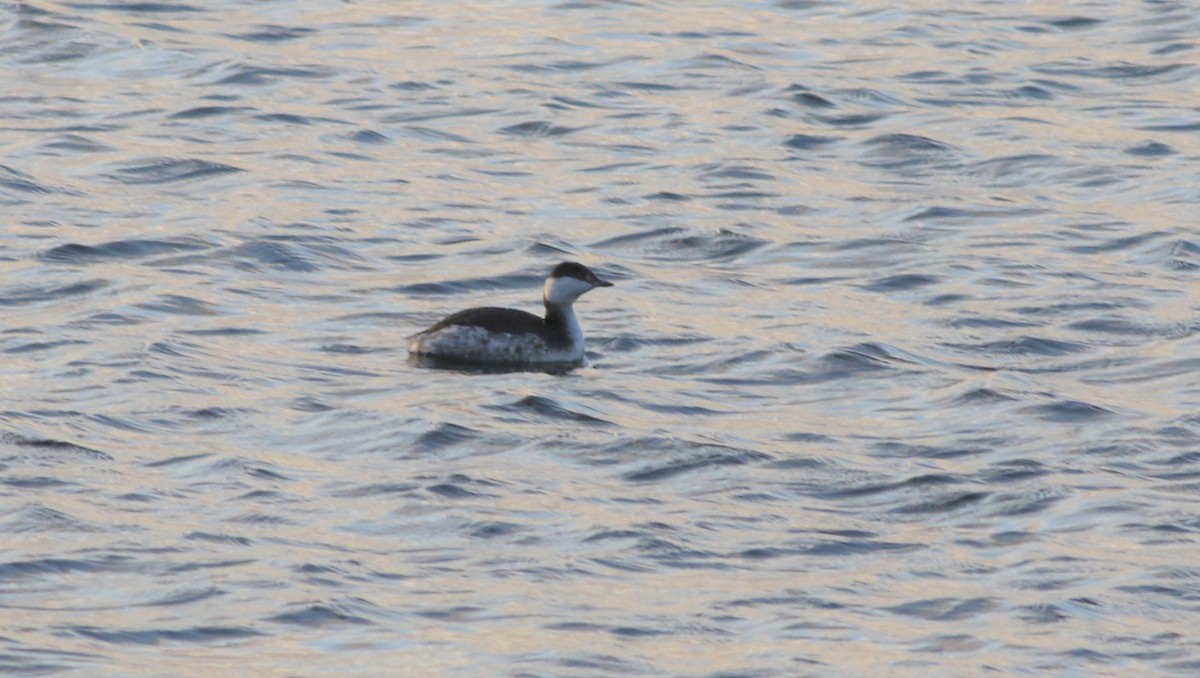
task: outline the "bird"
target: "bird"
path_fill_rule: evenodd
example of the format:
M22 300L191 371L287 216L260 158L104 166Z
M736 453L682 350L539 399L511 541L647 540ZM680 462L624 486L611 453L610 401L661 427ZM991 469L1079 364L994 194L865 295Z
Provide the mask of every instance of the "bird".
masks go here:
M518 309L494 307L470 308L450 315L409 338L409 352L414 358L482 365L531 365L581 363L584 359L584 337L572 305L580 296L597 287L611 287L613 283L601 279L587 267L577 262L567 261L557 265L546 278L543 288L544 318Z

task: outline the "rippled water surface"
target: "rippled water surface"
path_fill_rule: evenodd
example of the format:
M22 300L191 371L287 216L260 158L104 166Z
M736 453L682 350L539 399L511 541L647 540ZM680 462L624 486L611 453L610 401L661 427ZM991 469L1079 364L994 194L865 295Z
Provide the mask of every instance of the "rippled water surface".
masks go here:
M1194 675L1200 671L1200 123L1199 10L1190 2L701 2L37 2L0 6L0 354L0 673L15 675L487 675L491 676ZM542 277L560 260L580 260L617 283L580 300L590 364L566 373L465 373L410 364L404 338L449 312L478 304L538 309Z

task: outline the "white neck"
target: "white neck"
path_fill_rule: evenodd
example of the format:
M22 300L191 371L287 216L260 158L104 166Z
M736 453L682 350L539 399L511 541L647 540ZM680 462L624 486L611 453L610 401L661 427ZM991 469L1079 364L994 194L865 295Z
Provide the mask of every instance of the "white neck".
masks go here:
M584 338L578 321L571 303L561 304L546 302L547 314L554 312L563 323L570 340L572 354L579 359L583 356L584 346Z
M573 303L578 297L592 288L591 284L572 277L549 278L544 285L543 300L548 314L553 313L558 316L563 324L570 339L571 360L583 359L584 354L584 340L582 331L573 309Z
M562 310L562 314L566 322L567 330L571 338L573 353L582 356L584 348L584 339L581 328L578 322L572 305L568 305Z

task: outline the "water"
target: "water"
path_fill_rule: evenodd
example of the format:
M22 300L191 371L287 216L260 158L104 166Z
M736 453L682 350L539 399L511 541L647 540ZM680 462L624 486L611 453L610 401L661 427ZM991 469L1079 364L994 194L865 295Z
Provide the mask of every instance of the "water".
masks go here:
M311 0L285 3L10 3L1 10L0 312L0 673L19 675L475 675L504 676L1047 675L1195 674L1200 576L1200 331L1200 153L1199 12L1187 2L991 3L774 2L640 3L592 2L350 3ZM506 304L536 310L542 276L561 259L581 260L617 284L580 300L590 364L568 373L459 373L409 364L403 337L464 306Z

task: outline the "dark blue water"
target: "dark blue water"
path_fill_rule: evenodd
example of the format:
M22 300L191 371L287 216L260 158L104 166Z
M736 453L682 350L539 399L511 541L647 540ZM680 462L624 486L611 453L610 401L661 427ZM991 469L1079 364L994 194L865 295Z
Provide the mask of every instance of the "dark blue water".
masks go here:
M0 673L16 675L484 675L488 676L1193 675L1199 670L1200 566L1200 115L1199 10L1177 2L975 3L907 8L872 2L641 3L555 2L352 4L315 0L295 3L31 2L0 7L0 214ZM565 373L479 373L425 368L407 361L405 337L452 311L480 304L538 309L542 276L569 258L616 282L579 302L590 364Z

